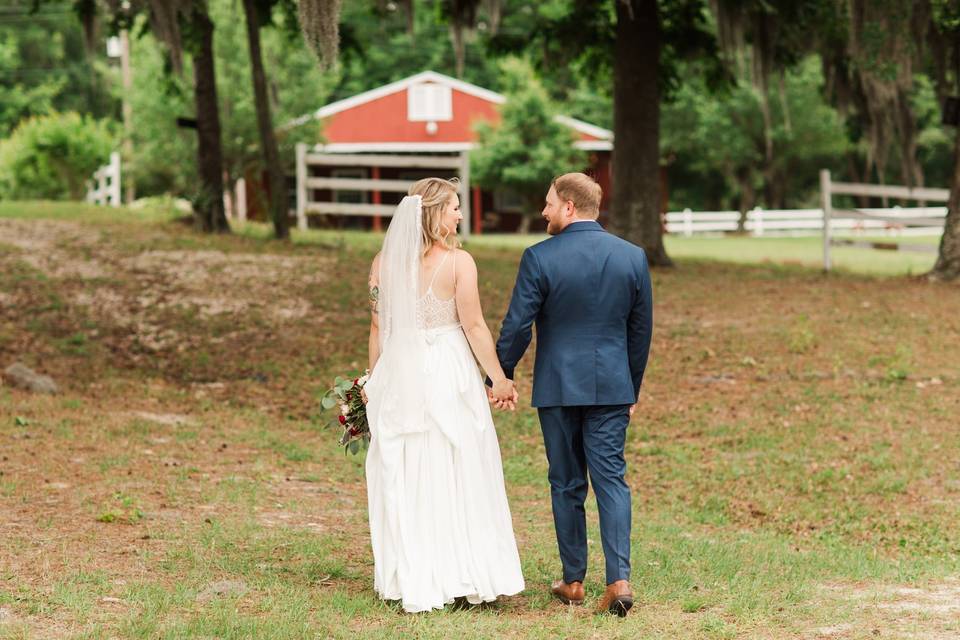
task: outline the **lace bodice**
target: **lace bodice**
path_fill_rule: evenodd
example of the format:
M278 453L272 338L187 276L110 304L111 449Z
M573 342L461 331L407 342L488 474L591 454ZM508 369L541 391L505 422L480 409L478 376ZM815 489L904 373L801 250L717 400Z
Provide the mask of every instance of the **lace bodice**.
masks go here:
M432 329L445 326L459 324L459 319L457 311L455 297L448 300L439 299L433 292L432 287L417 301L417 324L422 329Z
M417 323L419 328L427 330L440 327L459 324L459 317L457 312L455 296L446 300L438 298L433 291L433 285L440 270L451 252L447 252L435 269L429 283L428 290L417 300Z

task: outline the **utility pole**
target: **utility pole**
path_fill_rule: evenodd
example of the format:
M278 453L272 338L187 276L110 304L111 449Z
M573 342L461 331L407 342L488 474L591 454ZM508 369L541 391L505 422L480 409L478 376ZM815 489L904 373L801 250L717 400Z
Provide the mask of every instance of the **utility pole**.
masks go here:
M124 130L123 153L125 164L123 172L125 187L125 204L131 204L135 199L135 188L134 175L132 170L133 154L132 131L133 131L131 98L132 86L132 75L130 61L130 49L129 34L127 28L120 31L120 56L122 83L123 88L122 97L122 110Z
M112 58L119 58L121 75L122 89L121 95L123 126L122 157L122 171L125 195L124 202L130 205L135 199L135 190L134 175L131 169L133 165L133 151L132 134L133 130L131 98L132 88L132 71L130 61L130 44L128 24L124 24L124 28L120 30L119 35L110 37L107 42L107 57ZM127 12L130 7L129 0L124 0L121 6Z

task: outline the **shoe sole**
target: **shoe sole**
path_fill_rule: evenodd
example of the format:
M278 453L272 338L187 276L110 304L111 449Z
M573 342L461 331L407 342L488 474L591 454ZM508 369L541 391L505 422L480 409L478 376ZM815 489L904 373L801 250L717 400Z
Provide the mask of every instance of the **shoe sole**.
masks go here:
M622 618L626 617L633 604L633 599L628 597L617 597L610 605L608 610L610 613Z
M568 605L579 606L583 605L584 600L574 600L570 599L558 594L554 593L554 596L560 600L563 604Z

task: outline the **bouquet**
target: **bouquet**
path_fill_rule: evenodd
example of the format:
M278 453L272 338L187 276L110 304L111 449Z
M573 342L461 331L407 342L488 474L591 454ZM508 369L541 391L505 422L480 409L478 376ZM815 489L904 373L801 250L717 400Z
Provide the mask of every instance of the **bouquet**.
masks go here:
M370 433L365 406L361 391L369 377L369 370L360 377L352 379L348 378L336 377L333 387L324 394L321 399L321 405L324 410L339 408L338 421L343 431L338 443L352 454L356 454L362 445L364 449L369 445Z

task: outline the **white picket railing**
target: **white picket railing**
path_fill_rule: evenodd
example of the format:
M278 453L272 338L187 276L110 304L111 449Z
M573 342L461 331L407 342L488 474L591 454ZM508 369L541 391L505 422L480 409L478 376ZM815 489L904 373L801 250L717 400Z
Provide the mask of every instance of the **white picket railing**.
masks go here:
M853 211L834 211L831 220L831 230L875 236L891 236L936 235L942 232L946 207L893 207L889 208L866 208ZM767 210L756 208L747 212L744 228L747 233L753 236L792 235L808 235L819 236L823 231L823 209L811 209ZM719 211L697 212L686 210L666 213L666 229L668 233L688 236L737 232L741 214L737 211Z
M119 152L113 152L110 156L110 162L96 170L88 184L88 189L85 200L89 203L119 207L121 203L121 157Z

